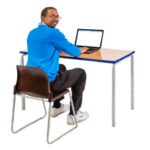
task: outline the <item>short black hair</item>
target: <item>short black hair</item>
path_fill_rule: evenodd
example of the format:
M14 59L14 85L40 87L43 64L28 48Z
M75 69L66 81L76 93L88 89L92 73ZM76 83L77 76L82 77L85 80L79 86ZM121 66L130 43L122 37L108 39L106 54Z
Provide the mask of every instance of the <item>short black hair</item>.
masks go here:
M48 7L44 8L41 12L41 18L42 16L46 17L47 13L47 12L49 9L53 9L58 10L54 7Z

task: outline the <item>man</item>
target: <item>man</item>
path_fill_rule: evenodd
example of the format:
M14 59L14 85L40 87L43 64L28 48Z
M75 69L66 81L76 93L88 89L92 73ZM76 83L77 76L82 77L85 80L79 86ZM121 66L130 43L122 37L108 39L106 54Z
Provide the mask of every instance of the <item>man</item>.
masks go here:
M65 38L64 34L59 31L59 30L55 28L59 21L59 15L55 7L47 7L42 10L41 15L41 22L38 27L32 30L29 34L27 39L28 53L28 57L27 66L31 66L36 67L43 69L46 73L50 82L52 92L56 93L61 91L67 88L71 88L72 92L73 103L74 103L77 122L80 122L86 120L89 116L87 112L82 112L78 110L80 109L82 102L82 97L85 86L86 78L86 74L84 70L79 68L77 68L70 70L66 70L66 67L63 65L59 65L59 56L60 50L61 50L73 56L78 56L82 53L86 52L87 48L79 48L72 44ZM69 105L65 104L61 104L60 99L56 101L55 100L51 113L51 117L55 117L69 109ZM71 125L75 124L73 117L73 113L71 108L70 111L67 117L67 122L70 126Z

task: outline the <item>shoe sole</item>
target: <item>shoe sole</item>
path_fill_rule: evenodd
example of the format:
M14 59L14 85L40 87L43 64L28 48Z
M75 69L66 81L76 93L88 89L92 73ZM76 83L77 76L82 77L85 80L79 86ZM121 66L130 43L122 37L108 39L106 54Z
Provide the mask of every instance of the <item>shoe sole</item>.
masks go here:
M90 117L88 116L87 118L83 120L77 121L77 123L80 123L88 119ZM71 122L73 123L67 122L68 125L75 125L75 123Z
M54 118L68 111L70 109L67 110L62 112L54 116L50 115L50 116Z

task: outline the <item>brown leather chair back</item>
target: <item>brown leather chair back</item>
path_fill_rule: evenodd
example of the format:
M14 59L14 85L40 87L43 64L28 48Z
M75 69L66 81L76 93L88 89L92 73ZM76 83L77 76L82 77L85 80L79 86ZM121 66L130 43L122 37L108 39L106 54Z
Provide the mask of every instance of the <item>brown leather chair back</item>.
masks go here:
M21 65L17 65L17 81L15 86L14 87L14 94L25 94L31 96L43 98L47 98L50 102L52 100L53 96L53 95L50 89L50 83L46 74L42 69L34 67L23 66Z

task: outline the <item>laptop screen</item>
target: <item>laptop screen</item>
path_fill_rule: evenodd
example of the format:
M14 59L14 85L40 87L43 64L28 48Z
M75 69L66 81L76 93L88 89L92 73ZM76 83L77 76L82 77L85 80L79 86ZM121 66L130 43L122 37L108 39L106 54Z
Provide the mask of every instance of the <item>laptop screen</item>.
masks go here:
M77 32L75 43L76 46L81 47L85 46L86 47L90 47L101 48L103 36L103 32L105 31L101 30L87 29L78 29Z

